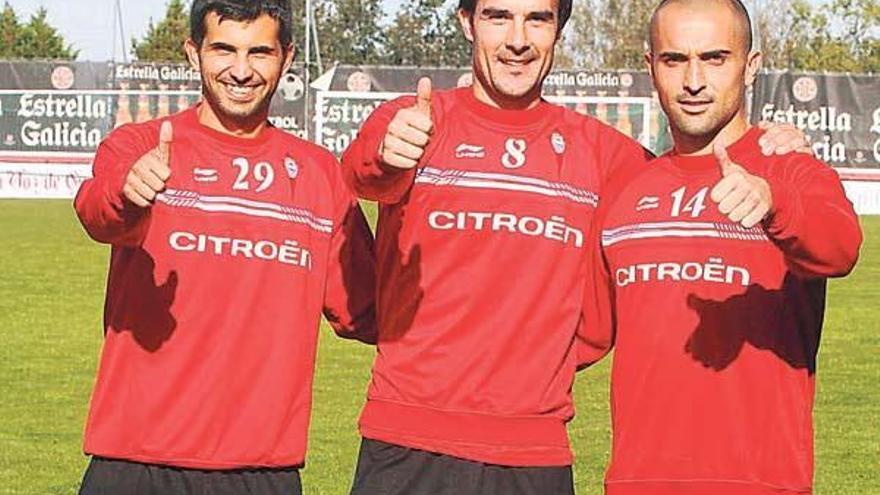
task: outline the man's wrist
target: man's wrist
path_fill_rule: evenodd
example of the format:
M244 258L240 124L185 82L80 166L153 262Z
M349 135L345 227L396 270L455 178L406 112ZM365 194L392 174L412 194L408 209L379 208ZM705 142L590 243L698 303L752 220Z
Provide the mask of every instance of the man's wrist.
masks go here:
M779 181L773 181L767 180L770 194L771 207L764 221L767 232L772 235L775 235L786 230L791 223L795 214L797 198L797 192L794 187L789 184Z

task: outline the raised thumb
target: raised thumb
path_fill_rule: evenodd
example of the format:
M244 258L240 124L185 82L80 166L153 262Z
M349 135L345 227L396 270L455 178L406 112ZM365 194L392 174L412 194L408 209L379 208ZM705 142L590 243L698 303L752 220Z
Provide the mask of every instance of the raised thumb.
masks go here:
M173 138L173 128L171 122L165 120L161 125L160 129L158 150L167 163L170 158L170 149Z
M424 77L419 80L417 90L417 99L416 106L419 111L424 114L430 116L431 110L432 84L431 78Z
M725 177L734 171L734 164L729 156L725 146L720 141L716 141L713 146L713 152L718 162L721 173Z

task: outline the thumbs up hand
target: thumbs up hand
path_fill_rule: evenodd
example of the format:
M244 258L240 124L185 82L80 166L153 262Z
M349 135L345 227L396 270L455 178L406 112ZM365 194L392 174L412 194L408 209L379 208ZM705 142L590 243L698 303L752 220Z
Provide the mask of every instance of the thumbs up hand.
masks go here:
M422 156L429 141L433 130L433 122L431 114L431 104L432 84L430 78L421 78L418 84L416 102L413 106L399 110L390 123L380 149L380 156L386 164L403 169L411 169L415 167Z
M763 220L771 210L773 206L771 192L769 185L763 178L751 174L742 167L731 160L723 144L717 141L714 145L714 153L719 165L722 177L712 190L710 196L713 201L718 204L719 211L732 221L740 224L746 228L752 228Z
M125 198L132 203L143 208L150 207L158 194L164 190L167 181L171 175L170 164L170 150L173 139L173 128L170 122L166 121L161 124L158 146L144 154L132 167L128 174L122 191Z

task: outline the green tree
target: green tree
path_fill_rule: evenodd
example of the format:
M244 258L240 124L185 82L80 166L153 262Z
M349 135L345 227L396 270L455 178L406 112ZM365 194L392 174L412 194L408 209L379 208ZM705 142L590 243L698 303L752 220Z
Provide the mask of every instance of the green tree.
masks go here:
M24 58L60 59L73 60L78 56L78 50L74 50L71 45L67 44L56 28L50 25L47 20L47 10L41 6L31 17L28 24L24 26L20 42L21 48L20 55Z
M864 71L876 74L880 74L880 39L874 38L866 42L861 51L861 66Z
M757 6L759 13L756 21L761 50L763 54L763 64L765 68L787 70L785 69L804 70L809 61L811 46L816 45L818 39L825 37L821 29L815 29L825 21L805 0L795 0L790 4L783 0L765 0Z
M577 66L590 69L600 68L617 69L644 69L644 54L647 47L648 27L651 15L656 4L655 0L586 0L581 2L576 2L563 46L565 58L572 60Z
M762 0L755 5L759 13L756 22L760 37L765 67L776 69L841 72L878 72L880 68L880 2L876 0L836 0L830 4L817 6L805 0Z
M167 61L184 62L186 58L182 47L184 42L189 37L189 10L186 4L181 0L170 0L163 20L156 24L151 20L148 27L148 32L141 41L132 40L132 52L140 61ZM305 0L291 0L292 18L292 40L298 57L302 57L304 53L305 19Z
M877 72L880 67L880 60L877 52L880 41L880 0L835 0L826 8L841 26L839 39L849 50L855 60L859 70L865 72Z
M300 60L304 60L305 24L306 13L305 12L305 0L291 0L292 24L291 28L292 40L295 50L295 57Z
M66 43L64 39L53 26L48 23L47 17L48 13L46 9L41 7L31 16L27 24L21 24L11 6L5 2L3 10L0 14L0 57L15 59L51 59L74 60L78 55L78 50L74 50L72 46Z
M604 0L585 0L574 3L571 17L563 32L563 37L557 48L557 66L561 68L571 68L596 69L602 65L604 58L601 46L602 35L599 31L597 8Z
M16 58L17 40L21 39L22 27L18 20L17 16L12 7L8 2L4 2L4 6L2 12L0 12L0 58Z
M445 49L443 64L451 66L467 67L471 65L472 55L472 48L470 42L466 39L462 30L457 11L457 1L455 4L446 10L439 33L440 38Z
M831 24L826 8L816 9L804 0L795 0L791 8L792 13L790 39L786 40L783 51L786 55L787 65L781 68L793 70L820 71L858 71L857 63L852 52L845 42L832 34L829 28Z
M793 7L787 1L775 0L756 0L753 4L756 14L754 19L755 33L755 47L761 50L763 57L763 67L773 69L785 69L790 65L791 55L789 51L793 41L791 38L794 30L793 17Z
M384 35L380 25L383 14L381 0L322 0L315 2L315 16L319 36L322 59L327 63L337 62L357 65L378 63L383 60L382 51L384 44Z
M189 15L187 7L182 0L170 0L166 9L165 17L157 24L150 19L147 33L141 41L132 38L132 53L139 61L162 62L186 62L186 57L182 45L189 35Z
M816 9L805 0L795 0L789 8L789 15L784 22L788 26L786 36L779 42L774 42L773 48L779 50L779 55L767 53L765 65L772 68L813 71L830 70L843 71L854 70L855 63L848 49L838 40L834 38L828 28L830 21L823 9Z
M395 65L432 66L467 66L470 60L470 46L460 29L460 25L454 8L444 8L444 0L405 0L401 6L393 21L385 32L386 46L386 60Z
M603 36L603 65L608 68L627 69L641 69L645 68L644 55L648 45L648 28L655 4L654 0L605 0L605 6L598 20L598 27Z

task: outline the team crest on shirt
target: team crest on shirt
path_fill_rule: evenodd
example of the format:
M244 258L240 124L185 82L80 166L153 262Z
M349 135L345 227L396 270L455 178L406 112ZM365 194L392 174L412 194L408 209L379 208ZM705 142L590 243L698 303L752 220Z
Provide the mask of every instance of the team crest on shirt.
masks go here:
M551 143L554 150L556 154L561 155L565 152L566 148L566 142L564 137L558 132L554 132L551 136Z
M285 168L290 179L295 179L299 174L300 170L299 166L295 160L290 157L285 157Z
M219 175L217 169L212 169L195 167L193 170L193 181L200 183L216 183L219 179Z

